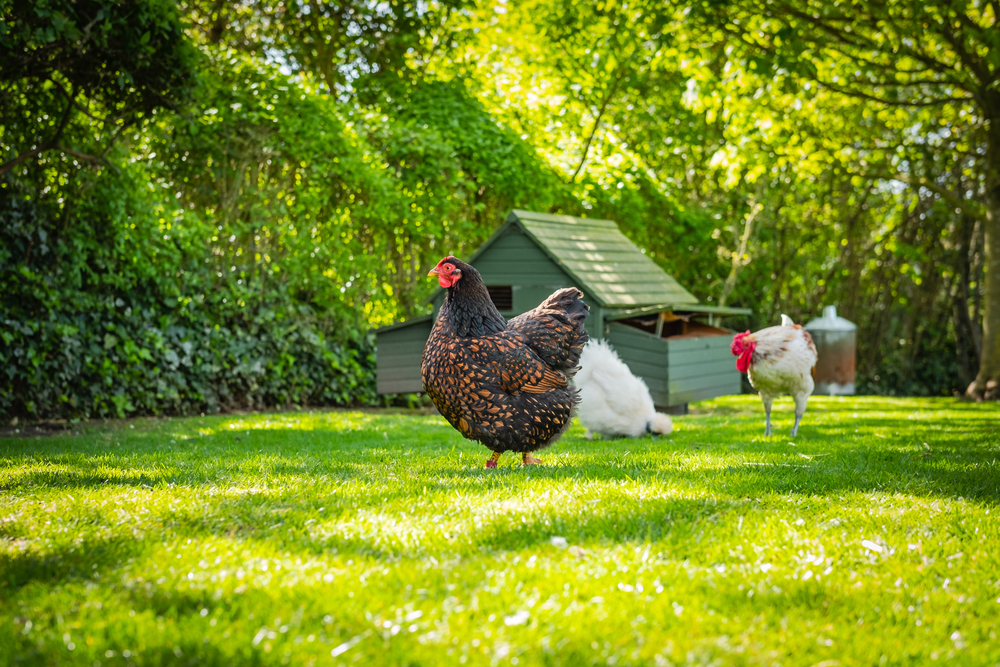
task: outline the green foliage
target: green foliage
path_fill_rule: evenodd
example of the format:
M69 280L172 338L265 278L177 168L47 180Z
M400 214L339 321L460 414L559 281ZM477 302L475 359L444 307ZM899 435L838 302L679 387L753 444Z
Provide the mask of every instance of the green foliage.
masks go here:
M203 57L196 103L176 114L158 114L128 136L130 146L108 154L121 168L60 172L63 163L49 164L44 174L54 187L32 189L30 179L4 183L0 232L8 241L3 252L4 320L10 324L0 344L0 360L8 364L2 415L42 417L198 411L294 404L354 404L375 402L372 345L365 328L419 311L427 264L444 252L471 251L491 232L491 222L520 202L548 206L555 179L525 143L493 123L480 105L455 84L397 85L400 103L362 113L347 109L301 77L290 77L237 51L208 49Z
M426 312L427 268L445 254L471 255L513 207L609 218L705 303L749 306L754 315L726 322L738 330L773 325L782 311L805 322L830 302L859 324L858 382L863 392L940 395L963 390L976 375L984 337L987 193L997 190L983 147L992 147L985 110L995 92L971 70L995 71L993 5L888 7L864 2L851 6L859 26L852 34L825 30L841 16L819 2L665 4L650 2L525 2L341 3L187 0L0 1L0 289L0 360L9 365L0 418L201 411L230 406L374 401L367 329ZM918 44L899 41L925 24L931 34ZM208 356L182 354L186 342Z
M347 321L355 328L366 324L362 313L354 310L366 300L353 290L348 294L340 288L376 281L381 264L363 230L374 228L373 237L393 215L392 184L364 142L340 117L338 105L312 88L237 52L223 51L207 56L198 106L182 117L163 118L146 136L139 152L144 154L151 186L160 194L162 232L200 246L207 264L223 276L207 275L202 289L217 289L236 280L240 292L249 295L281 289L328 320ZM369 291L381 290L377 283Z
M995 665L1000 659L996 631L1000 537L997 405L962 404L952 399L813 398L794 447L786 440L795 408L787 397L774 407L780 435L764 439L761 401L747 395L698 404L695 414L677 418L671 437L588 441L577 424L543 456L546 464L526 471L513 456L484 471L488 450L463 438L440 417L344 410L83 424L48 438L0 438L0 625L0 653L30 664L245 665L513 665L748 665Z
M339 332L309 306L294 299L282 284L258 292L259 283L247 282L204 261L201 240L212 228L187 224L183 236L160 235L161 224L149 214L157 203L140 184L142 171L131 167L120 177L106 173L77 205L74 215L90 224L66 224L23 196L0 189L0 265L17 269L0 272L3 314L0 343L0 413L10 416L79 418L144 413L182 413L293 404L353 404L375 401L372 383L374 358L370 340L356 332Z
M530 146L507 128L500 127L478 101L470 97L462 83L430 81L413 84L397 80L387 90L384 105L369 110L362 122L374 150L378 152L393 183L397 205L384 229L375 231L371 246L391 268L392 292L399 313L410 315L422 307L421 298L428 294L427 270L446 254L470 255L489 237L511 208L547 210L573 198Z
M173 3L166 0L130 0L123 2L108 0L7 0L0 4L0 88L0 175L23 163L21 175L38 182L53 170L66 170L66 157L100 164L122 131L144 120L158 109L177 105L187 97L194 83L197 51L186 38ZM64 158L45 155L58 149Z
M191 24L191 33L203 43L255 54L265 52L278 53L282 62L290 71L315 77L332 94L352 94L367 90L372 96L365 100L366 105L381 100L378 90L384 77L390 83L400 76L408 80L421 78L412 65L423 60L439 48L456 48L455 43L442 44L455 38L447 23L450 15L467 11L474 3L469 0L437 0L425 3L415 3L404 0L374 3L363 0L347 0L335 3L306 0L251 0L239 3L219 2L215 0L184 0L181 4Z
M161 0L114 1L110 0L6 0L0 8L4 13L3 29L0 33L0 47L4 54L0 82L26 81L36 85L57 77L71 89L85 94L94 102L106 108L130 113L149 112L183 92L191 77L195 51L187 40L172 3Z
M990 71L988 44L996 30L976 28L997 20L988 5L898 7L859 2L847 9L809 2L664 4L648 2L562 3L533 0L495 9L495 3L479 3L478 12L454 22L468 47L440 52L427 69L438 76L462 78L490 111L521 133L567 176L585 211L615 219L658 261L705 301L752 307L754 316L728 323L741 329L774 325L781 311L806 322L831 303L860 325L858 367L864 391L936 394L964 391L977 367L985 303L984 244L989 173L985 139L988 96L968 70ZM911 44L902 37L922 31L921 21L933 30L932 38ZM969 95L965 98L948 88L951 70ZM961 40L969 45L968 60L959 58Z

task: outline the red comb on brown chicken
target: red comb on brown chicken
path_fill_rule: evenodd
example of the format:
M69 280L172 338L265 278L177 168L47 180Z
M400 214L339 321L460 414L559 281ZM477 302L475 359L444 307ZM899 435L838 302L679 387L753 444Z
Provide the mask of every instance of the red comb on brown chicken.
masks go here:
M530 454L554 443L568 427L579 396L570 383L588 336L583 325L590 311L577 288L560 289L534 309L508 321L497 310L478 271L455 257L447 256L428 275L437 277L447 294L425 348L421 368L424 388L446 420L467 438L482 443L494 453L485 466L492 469L503 452L510 451L521 453L524 464L541 463Z

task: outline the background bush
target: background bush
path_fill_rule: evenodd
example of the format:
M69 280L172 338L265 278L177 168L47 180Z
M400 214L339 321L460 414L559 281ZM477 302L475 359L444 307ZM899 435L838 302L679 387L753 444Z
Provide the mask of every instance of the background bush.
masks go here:
M0 413L10 416L78 417L213 411L230 408L254 409L267 406L364 404L376 401L371 378L374 371L373 341L360 329L342 330L339 323L293 297L287 285L277 282L261 290L262 282L244 282L245 271L222 271L218 263L205 263L202 238L213 231L205 225L186 225L184 235L159 234L164 224L155 218L155 201L143 191L141 178L129 178L136 169L130 166L122 176L99 179L74 212L90 223L65 226L41 205L5 189L0 204L0 287L3 310L0 340Z

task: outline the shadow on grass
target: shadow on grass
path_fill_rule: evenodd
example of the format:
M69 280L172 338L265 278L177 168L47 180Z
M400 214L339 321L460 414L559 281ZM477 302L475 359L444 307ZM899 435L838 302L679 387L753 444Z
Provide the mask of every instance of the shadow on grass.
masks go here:
M14 548L0 552L0 594L4 589L16 590L36 581L46 582L91 579L116 568L129 559L140 557L151 550L151 546L141 541L121 536L116 536L103 539L85 539L60 549L55 549L41 553L28 549L18 549L16 544L29 536L20 534L15 525L5 524L0 531L0 538L14 543Z
M420 425L425 440L410 443L395 435L389 440L346 428L305 432L299 442L289 446L283 431L258 431L244 448L226 431L170 445L162 437L146 439L91 456L82 455L69 443L46 442L43 451L5 453L6 471L0 471L0 489L8 492L36 488L91 488L109 485L156 488L162 485L191 486L245 484L247 476L297 480L308 485L314 477L323 482L368 481L411 473L432 478L420 481L437 491L473 488L498 478L509 484L513 474L558 480L586 480L649 479L663 474L678 482L708 483L737 497L753 497L772 492L822 494L843 491L872 491L928 494L998 501L997 462L1000 449L992 419L944 419L939 425L950 430L919 428L927 423L904 418L848 419L844 425L804 424L794 448L780 434L768 440L753 434L754 441L732 440L734 427L742 430L743 424L726 426L726 442L714 444L713 429L685 429L672 438L588 442L568 437L551 451L558 454L557 464L515 473L520 467L504 465L492 474L479 469L478 455L485 459L486 448L461 440L448 426ZM758 464L753 484L734 474L749 464ZM450 454L453 448L470 455L475 467L471 468ZM693 461L700 470L694 474L688 469ZM409 496L413 491L402 488L398 496ZM887 436L873 441L875 433ZM981 406L959 403L977 410ZM331 442L326 435L339 435Z
M269 663L262 652L246 649L228 650L215 644L200 636L195 636L172 642L170 646L154 643L158 639L154 637L147 638L146 645L142 650L135 651L130 655L141 665L172 667L200 667L214 665L242 665L253 667ZM14 665L40 665L81 664L79 655L69 658L71 654L58 644L50 643L40 648L41 642L31 641L26 637L19 636L15 639L17 648ZM110 662L112 664L137 664L120 657L121 663ZM78 649L75 653L80 654L85 649ZM102 660L95 660L93 664L100 664Z
M0 484L0 491L12 491L20 489L35 487L58 488L89 488L107 485L114 485L152 488L154 484L165 482L169 483L177 481L166 476L142 474L118 473L111 475L94 473L81 470L59 470L50 469L15 473L10 475L13 479L9 482Z
M479 468L487 450L462 440L448 427L409 417L394 417L367 430L337 427L298 431L292 443L287 429L256 430L244 445L227 430L172 444L164 434L139 434L118 447L83 455L73 439L48 440L27 453L21 445L0 450L6 469L0 469L0 488L8 493L40 489L69 490L116 486L244 489L264 483L266 494L213 495L196 510L170 510L157 520L168 533L275 541L286 549L395 559L408 550L398 545L376 546L368 537L319 537L311 534L307 522L326 506L325 520L343 521L359 511L379 512L383 505L415 499L414 483L443 502L485 503L488 495L539 493L540 486L575 494L599 487L597 501L607 503L592 517L554 511L550 528L536 530L510 519L511 527L491 520L480 529L470 525L472 548L515 549L543 542L553 534L608 541L661 539L666 531L683 529L723 503L736 508L774 495L828 497L855 492L962 498L993 504L1000 500L1000 472L994 410L958 402L947 407L963 417L935 422L887 417L853 418L854 404L839 413L844 422L829 423L838 411L828 410L822 423L804 425L794 448L782 437L749 441L733 437L745 431L749 418L723 428L685 429L671 438L588 442L572 436L556 446L556 463L527 470L507 464L492 472ZM0 557L4 585L18 587L33 579L87 576L133 554L137 541L111 539L87 546L88 556L71 546L63 553L37 557L11 551ZM648 485L653 492L645 498L618 491L610 482ZM0 524L0 538L17 541L16 524ZM452 453L455 449L472 456L473 468ZM698 499L708 488L720 498ZM410 438L398 435L403 429L415 431Z

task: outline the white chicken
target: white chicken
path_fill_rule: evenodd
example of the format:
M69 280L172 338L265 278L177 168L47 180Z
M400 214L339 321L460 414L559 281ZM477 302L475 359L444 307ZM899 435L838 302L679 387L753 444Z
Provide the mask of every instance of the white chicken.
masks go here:
M766 436L771 435L771 410L774 398L783 393L791 394L795 402L795 421L791 433L792 438L796 436L808 399L814 388L813 371L818 358L816 348L809 333L783 313L781 325L766 328L753 333L749 331L735 335L731 347L732 353L737 356L737 367L740 372L747 372L750 383L760 393L766 413Z
M648 389L643 380L633 375L627 366L606 342L590 340L584 348L579 361L580 369L573 381L579 390L580 400L577 412L579 418L591 438L590 430L606 437L637 437L647 434L668 434L673 430L670 416L656 412Z

